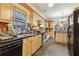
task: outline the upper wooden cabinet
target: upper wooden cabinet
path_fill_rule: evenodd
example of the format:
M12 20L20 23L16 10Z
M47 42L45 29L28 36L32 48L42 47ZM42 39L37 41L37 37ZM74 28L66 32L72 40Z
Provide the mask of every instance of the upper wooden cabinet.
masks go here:
M11 20L11 14L12 16L11 11L12 13L11 4L10 3L6 4L8 3L1 3L0 6L0 19L3 20Z
M46 21L45 23L45 27L48 28L53 28L53 21Z
M28 9L24 7L19 4L15 3L16 4L8 3L1 3L0 6L0 20L6 21L4 20L8 21L7 20L9 21L13 19L13 10L17 8L18 9L26 13L28 20L29 18L29 10L26 10Z
M34 26L39 27L39 23L44 29L45 27L45 21L41 16L34 12L33 13L33 20L32 18L31 22L33 25Z
M27 16L28 20L31 18L29 18L30 16L30 12L29 11L31 10L29 10L20 4L14 3L11 5L13 6L12 9L17 9ZM26 20L27 20L27 19L26 18Z
M33 12L33 19L37 21L38 20L40 20L40 16L35 12Z

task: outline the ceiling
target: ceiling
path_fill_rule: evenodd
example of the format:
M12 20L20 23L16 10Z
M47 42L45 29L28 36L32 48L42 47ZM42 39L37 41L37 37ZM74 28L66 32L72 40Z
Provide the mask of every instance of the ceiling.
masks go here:
M71 14L72 13L73 13L74 8L79 7L79 4L77 3L54 3L56 4L52 7L48 7L48 3L30 3L31 7L32 6L38 11L46 18L50 20L58 19L62 17L62 16L65 17ZM63 13L63 14L62 15L62 13Z

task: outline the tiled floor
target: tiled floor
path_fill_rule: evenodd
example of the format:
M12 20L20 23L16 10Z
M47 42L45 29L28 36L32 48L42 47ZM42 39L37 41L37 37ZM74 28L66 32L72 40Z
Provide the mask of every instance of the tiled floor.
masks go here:
M46 47L42 47L32 56L69 56L68 50L66 45L58 44L55 43L55 39L52 38L48 40Z

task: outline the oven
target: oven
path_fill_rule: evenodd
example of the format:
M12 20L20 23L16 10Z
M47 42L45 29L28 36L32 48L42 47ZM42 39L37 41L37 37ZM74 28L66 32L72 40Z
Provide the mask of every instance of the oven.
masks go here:
M15 39L15 40L8 42L6 42L2 44L0 44L0 56L21 56L22 54L22 40L20 39Z

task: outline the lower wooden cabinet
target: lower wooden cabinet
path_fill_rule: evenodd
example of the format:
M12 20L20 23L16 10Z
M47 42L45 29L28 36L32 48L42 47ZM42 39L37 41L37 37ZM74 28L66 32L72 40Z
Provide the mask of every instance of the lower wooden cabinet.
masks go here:
M32 51L32 38L30 38L32 37L28 38L28 44L26 45L28 50L26 51L28 51L27 55L31 55ZM27 47L27 45L28 45L28 46Z
M36 41L36 37L34 37L36 36L32 37L32 44L31 42L32 46L31 45L32 48L32 55L36 50L36 46L37 42Z
M60 43L67 44L67 33L62 32L58 32L57 34L56 32L56 43Z
M29 40L23 39L23 45L22 49L23 47L22 51L22 55L27 55L28 51L27 50L27 46L29 45L25 45L29 42L27 41Z
M23 39L23 44L22 55L25 56L31 56L42 44L42 38L41 34L34 36Z
M32 50L31 45L31 41L32 43L31 38L26 38L24 39L23 40L23 45L22 49L23 47L22 54L23 56L27 56L31 55L31 48Z
M40 45L41 47L42 41L41 39L42 39L41 35L38 35L37 40L38 49Z

